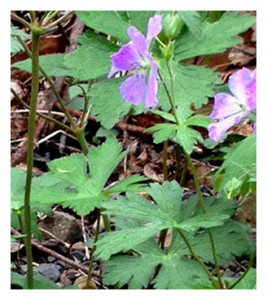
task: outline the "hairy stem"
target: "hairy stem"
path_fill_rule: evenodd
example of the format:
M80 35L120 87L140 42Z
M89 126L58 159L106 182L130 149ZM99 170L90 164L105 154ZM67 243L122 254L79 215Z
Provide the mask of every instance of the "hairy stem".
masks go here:
M27 258L27 289L33 289L33 271L32 258L31 235L31 215L30 198L31 190L32 174L34 154L34 146L35 124L36 109L37 105L37 100L39 85L39 45L40 31L32 26L32 74L31 95L30 110L28 122L28 138L27 161L27 169L25 189L24 204L24 214L25 224L24 228L25 232L25 246Z
M168 144L168 140L166 140L165 142L164 140L163 147L163 172L164 180L165 182L168 178L167 162L167 152Z
M89 152L89 148L87 142L85 138L85 134L84 129L81 129L79 128L74 131L74 134L80 145L84 154L87 155Z

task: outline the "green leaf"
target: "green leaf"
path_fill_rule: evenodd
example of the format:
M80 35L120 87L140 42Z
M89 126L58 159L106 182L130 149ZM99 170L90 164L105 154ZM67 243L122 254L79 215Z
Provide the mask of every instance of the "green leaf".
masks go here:
M15 210L19 210L23 208L24 204L24 196L25 186L26 176L26 172L18 168L11 168L11 209Z
M17 36L21 37L24 41L26 41L30 39L30 36L25 32L16 27L12 27L10 28L11 34L11 54L14 54L22 50L23 50L23 48L21 44L19 42L16 37Z
M86 24L89 27L93 29L116 38L123 43L130 41L127 35L127 30L130 25L134 26L138 28L145 36L146 34L148 19L156 13L153 11L92 11L77 11L76 14L80 20Z
M32 199L35 203L58 204L72 208L78 215L86 215L96 207L100 206L102 200L107 198L102 191L113 170L126 154L125 152L121 152L121 147L114 137L110 137L101 145L97 147L91 147L88 159L82 154L73 154L69 157L65 157L54 160L48 164L50 172L40 177L33 179L32 195ZM87 168L89 164L90 175L87 174Z
M87 26L93 29L108 35L110 35L118 39L122 42L125 43L129 40L126 32L129 25L129 23L124 20L120 14L115 11L76 11L77 17Z
M256 289L256 269L251 268L245 276L234 288L235 289Z
M229 219L229 215L218 213L211 212L213 213L208 213L200 215L184 221L178 224L177 228L181 229L186 231L193 232L200 228L209 228L222 225L224 224L223 221L227 219Z
M201 134L197 131L185 126L179 126L179 128L176 134L175 141L190 155L192 151L195 144L197 144L197 142L203 142L203 140Z
M209 286L209 281L205 279L205 275L203 271L196 262L185 257L179 253L179 248L174 250L172 246L167 253L161 250L153 239L150 239L136 248L134 249L139 255L119 255L111 258L111 259L104 263L104 283L108 285L113 285L118 283L119 288L128 283L128 289L140 289L143 287L147 288L148 285L156 266L160 265L159 273L152 283L155 283L155 287L158 289L189 289L194 288L201 283Z
M128 11L127 13L129 17L129 25L130 25L137 27L146 37L148 22L149 18L154 16L156 12L154 11Z
M221 53L227 49L239 43L243 40L239 37L237 35L245 31L253 25L255 24L256 18L248 13L240 13L236 11L224 13L222 16L217 22L210 23L206 20L202 23L201 32L198 39L196 39L196 36L189 31L179 38L176 42L175 54L175 58L179 61L198 56L203 55L208 55L217 53Z
M124 252L128 250L145 241L165 227L161 224L154 224L147 227L139 227L133 228L112 232L107 233L97 242L97 246L95 254L97 256L104 260L109 260L110 256L114 254L122 251Z
M119 181L114 185L112 187L105 191L107 193L111 193L130 192L135 192L142 191L146 185L146 184L143 183L149 179L145 177L137 175L133 175L125 178Z
M64 57L64 63L67 68L71 70L71 76L82 81L91 79L96 78L103 75L107 75L110 69L111 65L110 56L118 50L118 46L115 45L104 38L89 31L86 32L86 33L78 37L77 42L81 45L74 51Z
M90 101L92 105L92 114L96 116L97 120L101 123L101 125L107 129L110 129L126 115L131 110L132 104L124 101L121 97L119 90L120 85L124 79L114 79L97 82L93 84L88 94L90 98Z
M56 284L51 281L44 276L39 274L38 274L34 276L33 281L34 289L60 289L60 287ZM26 276L24 276L14 272L11 272L11 284L14 284L20 286L24 289L27 289L27 283Z
M114 214L120 216L114 218L116 226L119 230L113 234L109 233L101 238L97 246L97 251L103 259L107 259L113 254L120 251L134 250L131 254L114 256L104 263L104 283L110 285L118 284L120 288L127 284L129 289L136 289L147 288L149 284L154 283L154 287L158 289L195 289L212 288L207 276L197 262L188 258L191 253L176 230L172 231L172 243L168 250L162 251L153 238L155 228L163 216L163 222L169 222L171 218L175 218L178 224L182 224L186 221L194 223L195 221L212 222L213 216L217 214L216 220L220 219L219 214L228 215L228 217L233 214L236 208L236 202L222 198L210 197L204 198L207 214L203 215L196 194L187 200L180 202L181 189L176 182L166 182L162 185L152 184L146 190L157 204L145 200L143 205L139 196L121 197L114 201L110 202L107 209ZM232 260L237 256L250 255L255 248L255 244L250 236L250 227L228 219L223 226L216 226L211 229L213 234L220 265L227 261ZM213 264L213 257L208 234L206 230L201 230L194 233L184 232L195 253L205 262ZM158 274L153 280L154 270L159 265ZM119 243L123 243L123 250L119 245ZM114 246L116 250L112 251ZM143 234L148 231L147 235ZM147 238L150 233L151 237Z
M209 117L202 115L196 115L192 117L191 117L185 121L184 125L189 126L194 126L205 127L205 128L211 123L211 119Z
M65 54L50 54L48 55L43 55L39 56L39 62L41 66L47 74L48 76L63 77L68 76L72 77L72 70L65 66L64 62L64 58ZM22 61L14 63L11 67L13 68L17 68L26 72L31 73L31 59L27 59ZM39 73L39 77L43 76L40 71Z
M197 39L201 33L201 18L197 11L178 11L178 14L182 20L183 20L189 29L190 33L191 32Z
M101 203L105 210L104 214L115 216L122 216L126 218L132 218L140 222L140 225L133 228L128 228L109 233L103 236L97 244L97 248L96 252L99 257L105 260L117 252L129 250L151 237L157 232L163 229L179 228L189 232L194 231L200 228L204 228L216 226L222 224L222 220L229 218L229 215L218 213L208 213L207 216L199 215L194 216L187 220L181 221L181 203L182 191L180 185L175 181L170 182L165 182L161 185L157 184L150 184L150 187L146 189L147 193L151 196L155 203L152 202L138 195L131 193L127 193L126 197L120 196L115 200Z
M119 163L125 156L127 152L122 152L122 146L118 143L116 139L111 137L107 139L105 143L100 146L96 147L90 147L90 154L88 154L89 168L90 172L90 176L98 190L102 190L105 186L106 182L116 167Z
M255 244L250 236L251 230L250 226L242 224L232 220L228 220L221 226L215 227L210 229L212 232L216 249L219 264L222 265L226 261L230 261L235 259L235 257L239 257L243 255L251 255L255 248ZM212 251L210 245L210 241L209 236L206 231L202 231L204 232L199 232L193 235L187 233L185 234L196 254L203 259L206 263L213 263L213 256Z
M152 274L156 266L161 263L162 259L163 251L158 247L153 239L150 239L138 247L138 251L140 255L135 255L131 256L127 255L119 255L111 258L104 263L104 271L103 278L104 284L109 285L113 285L118 284L119 288L127 284L129 289L140 289L143 287L147 288L151 274ZM149 251L145 251L147 247L149 247Z
M216 190L223 191L227 192L227 186L232 179L236 177L236 180L242 180L243 183L248 179L250 174L254 174L256 171L256 137L252 134L247 137L236 145L230 152L225 155L223 164L217 172L215 176L215 181L221 175L223 175L221 180L216 187Z
M150 109L151 114L152 113L160 116L166 120L173 122L175 122L175 117L171 114L167 112L154 109Z
M200 108L202 105L207 103L209 97L212 97L214 94L214 88L216 84L220 84L221 80L219 74L213 70L202 66L187 65L179 64L173 62L172 69L174 76L174 97L176 106L183 107L185 106L189 108L192 103L196 109ZM159 90L158 95L160 106L163 110L168 111L171 109L168 97L167 98L166 92L162 84L159 84ZM170 81L168 73L164 63L160 62L160 70L164 79L168 89L170 90Z
M166 123L162 124L158 124L149 128L144 131L147 132L155 132L153 135L153 142L156 144L161 143L169 139L173 139L177 131L178 127L176 124L169 124Z

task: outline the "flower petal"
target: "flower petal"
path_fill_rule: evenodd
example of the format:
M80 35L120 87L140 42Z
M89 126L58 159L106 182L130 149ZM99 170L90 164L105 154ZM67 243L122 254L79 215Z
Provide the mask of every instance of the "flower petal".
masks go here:
M215 102L213 110L211 114L210 115L211 118L216 119L222 120L223 119L229 117L238 113L242 111L242 109L239 104L238 106L237 100L236 98L230 95L223 93L219 93L215 95Z
M227 131L230 128L236 124L238 124L247 114L248 116L249 111L245 111L231 116L231 117L226 118L218 122L211 123L208 127L209 134L209 138L217 142L220 140Z
M145 108L154 108L157 106L158 102L157 96L158 86L158 82L153 72L150 72L148 79L147 86L146 94L145 95L144 104Z
M247 106L247 100L246 102L247 97L246 92L246 88L247 84L251 81L252 76L252 72L248 69L243 67L242 69L236 72L232 75L230 77L228 83L229 88L233 94L238 100L239 103L245 106Z
M248 104L249 109L252 110L256 109L256 70L254 70L251 75L251 78L249 82L246 86L247 106Z
M125 101L133 103L135 105L139 105L143 99L145 94L146 89L145 74L142 72L139 73L131 76L124 81L121 85L119 90L122 97Z
M155 15L155 16L150 18L148 23L147 32L147 36L146 41L147 39L147 45L149 46L150 43L153 38L154 38L161 32L162 28L162 16L160 15Z
M108 75L108 78L111 78L116 72L121 71L125 71L137 68L139 65L140 58L135 48L132 43L125 44L127 45L122 46L120 50L116 53L111 56L112 66L111 70Z
M144 56L147 51L148 47L147 46L146 40L143 34L138 31L136 27L132 26L131 26L127 29L127 33L133 45L138 53L142 56Z

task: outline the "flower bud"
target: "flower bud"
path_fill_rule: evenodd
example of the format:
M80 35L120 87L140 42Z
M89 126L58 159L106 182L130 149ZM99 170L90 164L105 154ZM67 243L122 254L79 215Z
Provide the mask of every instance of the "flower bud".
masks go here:
M174 14L168 14L164 19L162 25L162 31L160 35L161 40L164 42L167 40L171 40L178 36L180 33L184 25L184 23L182 19L180 18L178 14L172 15Z
M174 41L170 42L166 47L160 47L160 48L162 52L163 56L167 61L171 59L173 55L174 51Z

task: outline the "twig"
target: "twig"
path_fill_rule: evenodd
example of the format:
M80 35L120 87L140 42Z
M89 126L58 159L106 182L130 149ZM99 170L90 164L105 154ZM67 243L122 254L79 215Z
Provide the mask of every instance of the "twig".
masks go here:
M85 228L84 218L85 217L81 216L81 222L82 232L84 243L88 242L87 241L86 233ZM85 255L88 260L90 259L90 257L89 250L87 246L85 246Z
M56 236L50 232L40 227L39 230L45 233L61 243L67 248L69 249L70 248L70 244L64 241Z
M31 28L31 24L26 21L18 16L13 12L11 12L11 17L12 19L17 21L19 22L25 27L29 29Z
M59 254L56 252L46 247L41 245L34 240L32 238L32 245L41 251L58 259L74 267L74 268L82 270L82 271L87 273L88 272L88 268L87 267L80 264L63 256L64 255ZM12 228L11 227L11 232L16 235L21 235L19 232Z

